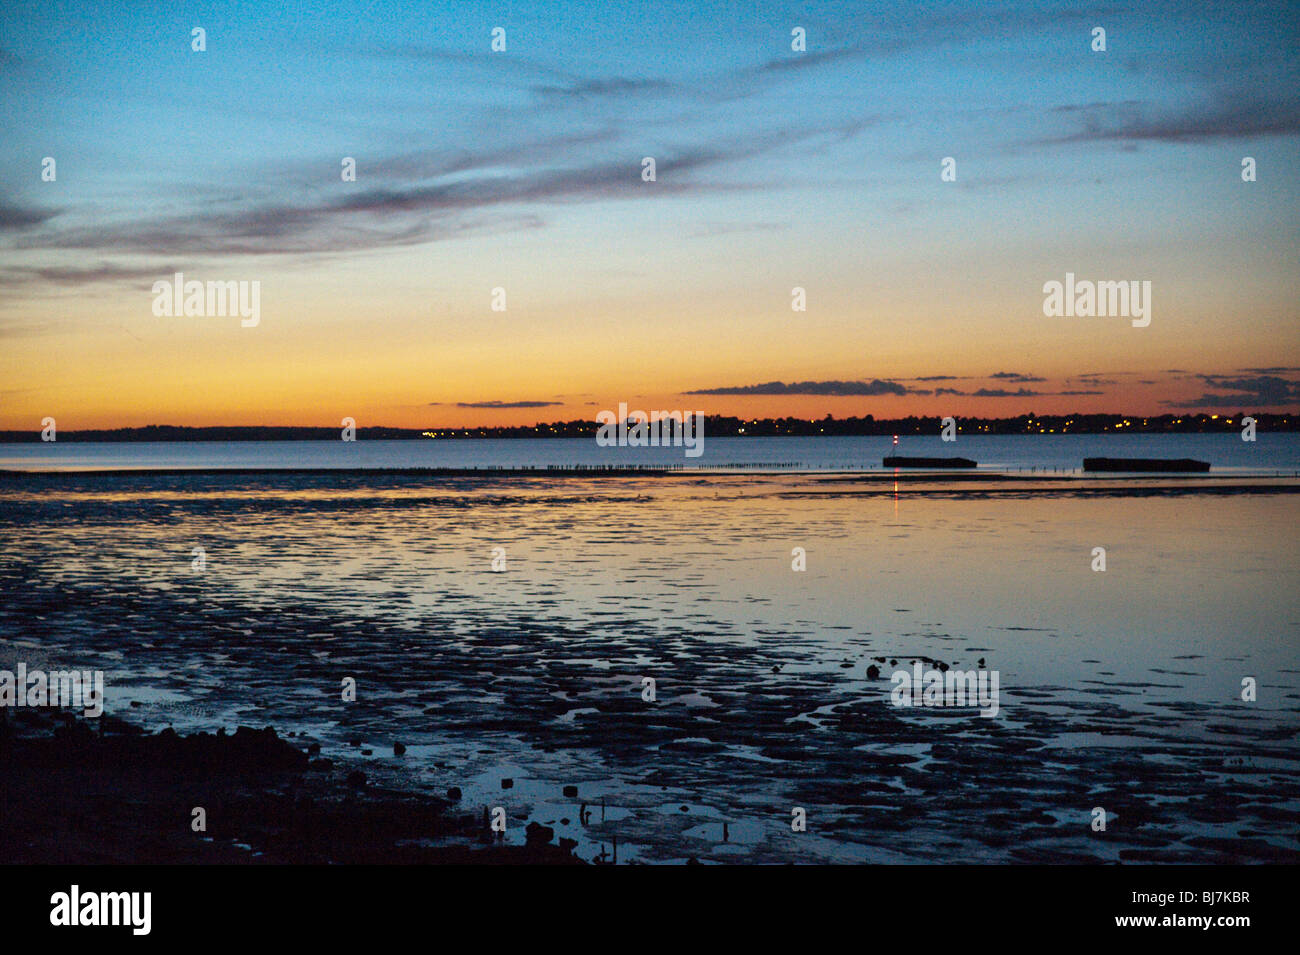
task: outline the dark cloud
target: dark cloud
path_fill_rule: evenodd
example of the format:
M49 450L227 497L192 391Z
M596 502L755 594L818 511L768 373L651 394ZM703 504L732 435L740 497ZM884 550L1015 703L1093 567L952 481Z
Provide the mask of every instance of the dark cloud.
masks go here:
M1119 384L1119 380L1112 378L1102 378L1095 375L1087 374L1083 375L1075 376L1069 380L1079 381L1085 384L1094 386L1099 385L1115 385Z
M769 60L759 67L759 72L776 73L805 69L841 60L865 55L865 51L859 48L853 47L801 53L791 51L789 55Z
M637 79L616 77L601 79L577 79L567 83L533 86L533 92L541 96L580 99L594 97L626 96L646 93L661 94L676 89L675 84L660 79Z
M640 152L583 166L558 167L531 163L524 147L510 147L518 154L514 168L500 169L501 149L488 149L480 160L461 155L456 165L460 174L426 181L350 190L336 198L315 198L295 203L246 200L234 206L169 217L56 230L41 229L10 238L12 248L91 251L103 253L210 256L230 255L348 253L543 226L540 216L521 208L615 199L628 200L745 190L753 187L700 181L691 175L843 131L840 126L776 132L738 142L658 152L658 181L650 187L640 179Z
M1273 406L1282 405L1300 398L1300 382L1291 381L1274 375L1264 375L1242 378L1235 378L1213 375L1199 375L1208 388L1235 393L1229 394L1206 392L1198 398L1183 402L1169 402L1176 407L1236 407L1246 404L1254 406Z
M998 388L994 389L982 388L974 391L973 396L978 397L991 397L995 398L1018 397L1033 397L1044 396L1043 392L1022 388L1014 392Z
M552 401L532 401L528 400L514 401L505 401L494 400L478 402L457 402L455 407L471 409L503 409L526 408L538 408L558 405L562 402Z
M745 386L736 386L691 390L682 394L719 395L806 395L829 396L863 396L906 395L910 391L903 385L894 381L874 379L870 381L809 381L788 383L777 381Z
M41 210L9 203L0 199L0 230L13 230L24 229L44 224L59 214L57 210Z
M1135 100L1125 100L1121 101L1098 101L1082 104L1065 104L1053 108L1052 112L1059 113L1072 113L1109 111L1120 108L1134 108L1141 105L1141 101Z
M13 267L0 269L0 288L7 288L43 284L64 287L69 286L74 287L105 282L151 282L162 279L170 279L178 269L166 264L146 267L123 267L103 263L94 266L76 267Z
M1074 132L1040 140L1044 144L1059 144L1106 141L1117 142L1204 142L1227 139L1300 133L1300 99L1289 91L1274 98L1261 98L1256 91L1245 95L1234 95L1218 92L1210 99L1168 115L1152 116L1126 102L1082 111L1082 127Z
M1008 372L1003 371L991 375L990 379L997 379L1008 380L1017 383L1034 383L1046 381L1044 378L1025 374Z

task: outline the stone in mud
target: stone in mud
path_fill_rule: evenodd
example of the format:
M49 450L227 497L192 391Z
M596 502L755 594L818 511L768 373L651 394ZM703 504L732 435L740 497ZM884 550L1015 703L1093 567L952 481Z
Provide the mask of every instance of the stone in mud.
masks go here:
M406 748L404 744L398 742L394 744L394 756L403 756L406 752Z
M525 830L526 844L530 846L546 844L552 840L555 834L554 829L548 826L542 825L536 822L529 822Z
M509 789L513 788L514 782L512 778L502 778L500 784L502 789Z
M450 787L447 791L447 798L452 801L459 801L462 797L462 791L460 787Z
M563 795L566 797L578 797L578 787L575 785L565 785L563 788Z
M346 778L347 784L353 788L363 788L366 784L366 774L359 770L354 770L349 772Z

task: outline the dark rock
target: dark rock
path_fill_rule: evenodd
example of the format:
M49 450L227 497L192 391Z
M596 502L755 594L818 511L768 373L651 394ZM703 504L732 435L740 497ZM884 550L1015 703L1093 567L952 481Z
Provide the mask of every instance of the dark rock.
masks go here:
M450 787L447 791L447 798L452 801L459 801L462 797L462 790L458 787Z
M366 784L366 777L365 773L359 770L353 770L346 776L346 781L349 786L355 788L363 788Z
M578 797L578 787L575 785L565 785L563 788L563 795L566 797Z
M406 748L404 744L398 742L394 744L394 755L399 756L403 756L406 752Z
M554 828L548 826L542 825L536 822L530 822L525 828L526 845L532 846L550 843L555 834Z
M501 781L501 789L509 789L513 788L514 783L513 779L509 778L503 778Z

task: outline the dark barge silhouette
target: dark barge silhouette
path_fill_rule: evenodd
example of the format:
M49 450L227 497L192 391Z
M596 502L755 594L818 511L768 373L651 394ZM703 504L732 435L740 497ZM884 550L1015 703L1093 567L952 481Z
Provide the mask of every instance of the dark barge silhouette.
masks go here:
M1159 459L1093 457L1084 459L1083 466L1084 471L1111 472L1184 472L1205 473L1210 470L1211 463L1192 459Z

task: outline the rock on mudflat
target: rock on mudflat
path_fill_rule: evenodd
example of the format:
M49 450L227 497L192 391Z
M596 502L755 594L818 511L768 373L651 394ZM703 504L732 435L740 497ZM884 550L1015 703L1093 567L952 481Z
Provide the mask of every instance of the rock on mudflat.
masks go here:
M554 828L534 822L529 822L525 829L526 845L538 845L550 843L555 834Z

